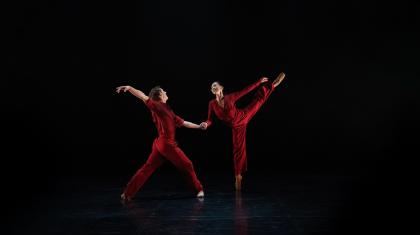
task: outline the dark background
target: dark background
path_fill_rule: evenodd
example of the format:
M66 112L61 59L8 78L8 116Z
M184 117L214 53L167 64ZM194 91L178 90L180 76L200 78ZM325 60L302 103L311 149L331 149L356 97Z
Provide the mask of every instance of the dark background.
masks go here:
M227 93L238 90L264 76L273 79L283 70L287 77L249 125L248 136L249 176L268 175L273 178L286 176L321 175L332 178L344 175L357 178L349 205L343 209L343 214L358 221L352 225L371 225L371 216L355 219L350 216L355 212L366 211L371 213L377 226L390 219L381 212L401 213L414 171L412 163L417 136L419 115L419 74L417 69L420 51L419 6L401 1L388 3L381 1L191 1L72 1L15 1L8 9L5 34L7 41L6 86L2 89L3 145L3 185L9 193L10 211L15 211L54 191L65 178L120 178L127 180L147 158L156 132L147 108L133 96L115 94L115 86L131 85L147 93L154 85L161 85L168 93L169 103L176 113L187 120L199 123L206 119L208 101L213 97L208 88L213 80L223 81ZM177 137L181 147L193 161L199 177L210 179L215 174L233 178L231 147L231 132L219 121L206 132L178 128ZM173 168L165 165L159 174L177 175ZM237 106L244 106L251 97L245 97ZM18 204L27 199L26 205Z

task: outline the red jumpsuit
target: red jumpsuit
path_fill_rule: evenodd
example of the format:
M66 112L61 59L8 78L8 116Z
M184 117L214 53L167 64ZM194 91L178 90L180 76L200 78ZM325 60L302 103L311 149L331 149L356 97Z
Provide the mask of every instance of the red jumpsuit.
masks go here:
M251 119L257 112L267 99L274 89L273 83L268 82L261 86L248 106L242 109L238 109L235 104L237 100L251 91L260 85L260 81L257 82L240 91L225 95L224 98L224 107L222 108L215 99L214 99L209 102L208 113L208 118L206 122L209 127L212 123L212 114L215 113L218 118L232 128L233 145L234 165L235 175L245 172L247 168L246 145L246 131L247 125Z
M154 140L152 150L146 163L139 169L126 186L124 193L128 198L132 198L154 171L167 160L174 164L176 168L184 174L191 184L197 191L201 191L203 188L195 173L192 162L187 157L181 149L177 147L177 143L175 140L175 135L176 127L182 126L184 120L178 116L171 110L167 104L160 102L154 101L149 98L145 103L147 107L151 110L153 120L157 128L159 136Z

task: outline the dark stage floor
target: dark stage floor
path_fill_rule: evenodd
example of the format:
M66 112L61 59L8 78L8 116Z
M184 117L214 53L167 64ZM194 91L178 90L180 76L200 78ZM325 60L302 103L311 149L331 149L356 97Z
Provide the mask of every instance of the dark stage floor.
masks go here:
M160 173L154 175L137 196L134 201L127 205L123 205L118 198L127 179L123 177L118 179L84 180L80 179L64 180L58 188L50 193L34 200L34 205L20 205L20 210L15 213L12 225L13 234L205 234L283 234L287 235L320 234L335 234L343 206L347 205L352 186L356 179L342 176L290 176L277 179L249 176L245 178L244 191L239 194L233 191L233 179L222 177L207 179L202 179L206 194L203 200L197 199L180 178Z

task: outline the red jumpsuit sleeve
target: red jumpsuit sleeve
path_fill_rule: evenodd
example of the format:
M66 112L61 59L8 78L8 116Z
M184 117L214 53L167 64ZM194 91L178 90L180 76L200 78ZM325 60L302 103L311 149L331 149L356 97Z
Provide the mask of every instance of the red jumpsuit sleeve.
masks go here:
M210 100L208 107L208 116L206 122L208 127L212 124L213 120L212 122L213 108L212 103Z
M256 88L260 85L260 80L258 80L258 81L248 86L242 90L237 92L234 92L230 94L229 95L232 101L234 102L242 97Z
M149 98L148 100L144 101L144 102L149 109L153 111L156 111L157 107L156 106L156 101L153 101L153 100Z
M174 113L174 118L176 126L179 127L183 126L184 120L185 119L183 119L175 114Z

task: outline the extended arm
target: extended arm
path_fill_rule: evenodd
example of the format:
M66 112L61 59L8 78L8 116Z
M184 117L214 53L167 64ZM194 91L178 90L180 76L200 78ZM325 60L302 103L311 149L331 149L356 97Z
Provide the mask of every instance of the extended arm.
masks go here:
M180 117L178 116L174 113L173 112L174 116L174 120L177 127L184 127L194 129L205 129L200 125L198 125L194 123L187 121L186 121Z
M256 88L262 83L266 82L269 80L265 77L263 77L256 82L248 86L242 90L237 92L231 93L230 96L233 101L235 101L239 99Z
M212 122L212 117L213 109L212 104L210 101L208 108L208 117L206 121L201 123L200 125L202 129L206 130L212 123L213 121Z
M134 88L130 86L119 86L121 87L117 87L116 90L117 93L120 93L121 91L126 92L128 91L133 95L145 102L150 98L141 91Z
M185 121L183 122L183 126L187 128L198 129L204 129L203 126L199 125L196 124L191 122Z

